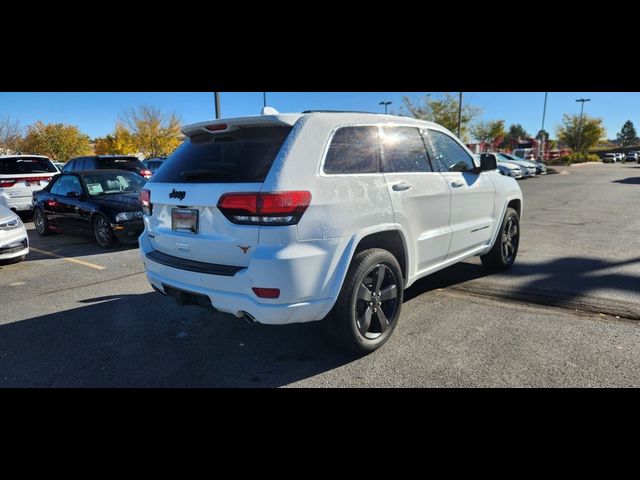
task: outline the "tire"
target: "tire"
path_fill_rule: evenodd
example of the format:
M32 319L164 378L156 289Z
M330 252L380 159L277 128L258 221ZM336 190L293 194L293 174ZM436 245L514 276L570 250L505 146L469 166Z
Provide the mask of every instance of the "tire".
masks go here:
M41 236L46 236L51 234L52 232L50 231L48 221L45 214L38 208L34 210L33 220L36 232Z
M384 249L369 249L358 253L352 260L336 303L331 311L322 322L323 331L330 342L339 347L360 354L368 354L380 348L390 337L397 324L401 311L403 299L404 282L401 269L395 257ZM382 280L378 279L382 273Z
M500 231L492 248L488 253L480 257L484 266L495 271L503 271L510 268L515 261L518 252L520 233L520 229L519 216L516 210L508 207L501 225Z
M113 244L115 240L115 237L111 228L111 225L107 217L101 214L96 214L94 218L92 223L93 227L94 237L99 245L103 248L110 248Z

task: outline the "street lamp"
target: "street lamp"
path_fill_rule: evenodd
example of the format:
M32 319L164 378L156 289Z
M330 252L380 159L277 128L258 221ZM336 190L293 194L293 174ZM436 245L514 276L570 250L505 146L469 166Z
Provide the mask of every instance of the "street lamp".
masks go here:
M581 110L579 124L579 128L578 135L579 133L578 140L578 152L580 152L581 142L581 135L582 123L583 117L584 103L587 102L591 101L591 99L587 99L581 98L583 99L577 99L576 102L581 102Z
M384 105L385 110L385 114L387 114L388 105L392 104L392 102L390 101L382 101L378 103L380 104L378 105Z
M267 105L267 103L266 92L263 92L263 107L266 107Z

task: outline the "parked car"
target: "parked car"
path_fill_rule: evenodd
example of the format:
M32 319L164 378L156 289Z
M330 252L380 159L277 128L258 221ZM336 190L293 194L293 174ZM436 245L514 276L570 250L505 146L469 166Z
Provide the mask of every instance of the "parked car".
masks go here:
M31 211L31 203L32 193L46 186L54 175L58 174L58 171L48 157L36 155L1 155L0 160L0 205L5 206L14 212Z
M627 152L627 160L634 161L637 163L640 163L640 152L637 151Z
M62 172L62 168L63 169L65 164L61 162L52 162L58 171L58 172Z
M10 263L22 261L29 252L29 243L26 229L20 217L14 212L4 206L0 205L0 263Z
M210 121L184 127L185 140L141 191L145 229L138 242L151 286L181 303L208 306L254 323L283 324L321 320L327 337L340 346L361 353L371 352L385 343L396 326L402 309L404 289L423 277L469 257L480 255L483 263L493 269L507 269L514 263L518 249L522 193L515 179L499 175L495 161L486 155L477 163L470 151L450 132L437 124L404 117L360 113L306 112L299 114L275 114Z
M496 155L500 161L504 161L512 163L521 167L523 175L523 177L532 177L537 175L538 165L530 161L522 159L510 154L498 153Z
M134 173L118 170L93 170L95 171L64 172L44 189L33 194L33 208L34 222L37 233L44 236L54 232L62 232L76 234L92 234L99 245L107 249L117 240L123 243L135 243L143 229L142 212L138 197L146 180Z
M488 154L494 156L497 163L497 168L500 174L514 178L519 179L523 178L522 168L514 163L504 161L499 157L492 154ZM474 155L478 162L482 159L480 155Z
M602 162L605 163L616 163L619 159L618 154L614 153L606 153L602 158Z
M133 156L105 155L99 155L95 156L86 156L73 159L66 163L63 169L63 172L98 170L107 169L107 170L116 169L130 171L138 174L146 179L150 178L152 173L137 157Z
M165 157L157 157L148 159L142 161L143 165L153 174L161 167L163 163L166 159Z

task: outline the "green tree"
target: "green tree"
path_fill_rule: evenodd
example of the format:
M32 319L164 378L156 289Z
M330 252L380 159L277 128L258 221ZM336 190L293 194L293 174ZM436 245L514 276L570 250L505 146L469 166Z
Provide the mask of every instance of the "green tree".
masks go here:
M436 99L428 94L414 103L409 97L403 96L403 105L398 113L402 115L410 116L415 118L434 122L439 124L457 134L458 122L459 100L458 95L446 92ZM481 113L481 109L472 105L465 103L463 99L461 118L461 131L460 136L462 140L467 141L468 137L469 127L472 121Z
M630 120L626 121L621 130L617 135L617 139L619 143L622 147L637 145L639 142L635 128L632 122Z
M511 124L506 134L504 140L500 146L503 148L508 148L513 149L517 148L520 140L523 139L529 138L529 133L519 124Z
M123 155L136 154L137 150L133 136L129 130L122 124L118 122L113 133L101 138L97 138L95 141L95 153L99 155L106 155L110 154Z
M487 122L481 121L476 123L471 129L471 133L476 140L480 142L490 143L494 148L503 141L507 134L504 129L504 120L496 120Z
M19 121L13 120L8 116L0 119L0 154L7 154L18 150L23 137L24 129Z
M28 127L26 135L20 145L20 149L24 153L45 155L55 161L65 162L72 158L83 155L92 153L92 149L89 141L89 137L81 132L76 126L59 123L46 124L39 121Z
M576 151L578 150L578 143L580 143L580 150L585 151L596 145L599 141L605 137L606 131L602 124L602 119L591 117L585 114L582 120L581 135L580 132L580 119L579 115L574 115L564 114L562 124L556 128L558 140L563 144Z
M164 114L159 108L143 105L136 108L132 108L123 114L123 125L130 133L137 151L142 152L147 158L161 156L166 156L172 153L180 144L182 139L180 118L175 113L169 114Z

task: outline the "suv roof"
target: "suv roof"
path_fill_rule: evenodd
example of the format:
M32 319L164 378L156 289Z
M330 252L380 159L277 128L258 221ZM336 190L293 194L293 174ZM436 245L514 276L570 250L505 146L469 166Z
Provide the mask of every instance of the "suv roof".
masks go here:
M9 155L0 155L0 159L5 158L33 158L33 157L49 159L49 157L41 155L35 154L13 154Z
M383 124L393 122L402 123L406 125L427 126L439 129L445 128L435 123L410 117L365 112L332 111L324 110L310 110L300 113L291 113L272 115L259 115L216 119L183 126L182 133L189 137L202 133L214 133L250 126L292 126L299 120L304 117L319 116L336 117L336 123L344 124L361 122L366 123L378 123ZM210 130L206 128L223 125L227 127L219 130Z

